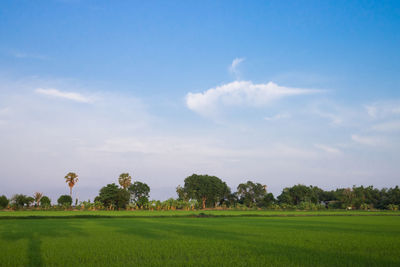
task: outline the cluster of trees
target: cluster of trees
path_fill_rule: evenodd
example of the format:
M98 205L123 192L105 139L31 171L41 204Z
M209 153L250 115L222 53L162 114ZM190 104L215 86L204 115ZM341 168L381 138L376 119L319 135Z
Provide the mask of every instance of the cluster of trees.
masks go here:
M76 199L74 209L146 209L155 210L214 208L218 207L225 208L257 208L280 209L346 209L381 209L398 210L400 206L400 187L378 189L371 186L366 187L362 186L349 188L343 188L327 191L315 186L296 185L284 188L281 194L275 198L272 193L267 193L267 186L251 181L239 184L234 193L221 178L214 176L193 174L185 179L183 187L179 185L176 189L178 199L171 198L165 201L149 200L150 188L147 184L139 181L132 182L132 177L127 173L122 173L118 179L118 184L112 183L101 188L98 195L93 202L87 201L80 202ZM70 171L64 178L70 189L70 195L62 195L57 199L58 206L51 206L50 198L37 191L32 197L21 194L14 195L10 200L5 196L0 196L0 209L9 208L17 209L30 207L43 208L70 208L72 204L72 189L78 181L78 176Z
M383 209L398 210L400 206L400 187L378 189L371 186L366 187L362 186L349 188L343 188L327 191L315 186L296 185L291 187L284 188L281 194L275 199L272 193L267 193L267 186L250 181L237 185L237 191L232 193L229 187L222 180L215 176L201 175L194 174L185 179L183 187L179 186L177 188L178 199L186 201L194 199L202 203L202 209L207 207L211 208L219 206L226 207L268 208L275 209L324 209L328 208L337 209Z

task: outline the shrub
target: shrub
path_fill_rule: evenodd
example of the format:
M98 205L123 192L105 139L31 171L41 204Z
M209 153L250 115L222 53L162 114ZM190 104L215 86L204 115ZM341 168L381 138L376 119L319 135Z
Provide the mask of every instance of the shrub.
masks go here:
M51 205L51 201L49 197L45 196L43 196L40 200L40 206L43 207L50 207Z
M67 207L71 206L72 202L72 197L69 195L63 195L59 197L57 201L60 206L65 206L63 207L67 206Z
M1 195L3 196L0 196L0 209L3 209L7 207L9 203L9 201L5 195Z

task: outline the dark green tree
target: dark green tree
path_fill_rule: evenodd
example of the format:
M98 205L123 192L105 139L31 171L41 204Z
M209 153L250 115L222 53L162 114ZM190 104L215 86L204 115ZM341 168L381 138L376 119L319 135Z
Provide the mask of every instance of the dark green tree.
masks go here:
M11 199L11 204L17 208L21 208L25 206L29 206L34 200L34 199L25 195L21 194L15 194Z
M69 195L62 195L58 198L57 203L61 206L68 207L72 205L72 197Z
M214 207L216 203L220 203L222 199L223 200L227 200L230 194L230 190L228 186L222 180L215 176L193 174L184 180L184 191L187 195L189 199L194 199L202 203L203 210L206 206L210 207Z
M140 207L143 207L147 202L148 204L149 200L150 187L145 183L138 181L135 182L129 186L128 190L131 196L131 201L135 203Z
M240 202L248 207L259 206L261 206L264 198L267 192L266 191L266 185L263 185L259 183L255 183L251 181L247 181L246 183L242 183L238 185L237 190L237 195L239 199L239 203Z
M7 208L7 207L9 203L9 201L5 195L1 195L3 196L0 196L0 209L3 209Z
M49 197L45 196L43 196L40 200L40 206L43 207L49 207L51 205L51 201Z
M99 194L95 199L95 201L100 201L104 206L105 207L110 207L114 206L120 209L125 208L129 201L130 196L128 192L122 188L120 188L114 183L105 186L100 189Z

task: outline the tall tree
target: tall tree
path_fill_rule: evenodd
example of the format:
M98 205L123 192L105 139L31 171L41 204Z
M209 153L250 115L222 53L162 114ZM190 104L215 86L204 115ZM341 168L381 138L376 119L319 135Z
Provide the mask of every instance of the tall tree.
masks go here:
M130 175L128 174L130 173L124 173L120 174L120 175L118 179L119 183L122 188L127 189L131 184L131 179L132 179Z
M37 192L34 193L34 197L36 204L36 206L39 206L40 205L40 201L43 196L43 193Z
M66 182L70 188L70 195L72 198L72 189L77 182L78 182L78 175L73 172L69 172L64 178L66 179Z
M145 183L139 182L141 181L137 181L133 183L128 189L131 195L131 200L136 203L139 207L143 207L149 200L150 187Z
M190 199L195 199L202 203L203 210L207 206L214 207L216 203L220 202L223 199L227 198L230 194L230 190L228 186L222 180L215 176L193 174L184 180L184 190L187 194Z
M239 184L237 188L237 194L239 198L239 201L249 207L252 207L258 204L262 205L261 204L266 194L266 185L263 185L259 183L255 183L251 181L247 181L246 183Z
M95 199L95 201L100 201L104 206L105 207L110 207L115 206L118 208L125 208L129 201L129 193L125 190L121 188L120 188L114 183L105 186L101 188L99 194Z

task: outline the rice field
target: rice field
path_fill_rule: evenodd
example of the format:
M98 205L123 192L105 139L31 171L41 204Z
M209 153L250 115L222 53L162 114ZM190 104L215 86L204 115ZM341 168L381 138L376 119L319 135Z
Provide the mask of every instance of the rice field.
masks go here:
M239 211L167 212L109 212L105 211L87 212L62 211L58 212L25 211L21 212L0 212L0 266L7 266L400 266L400 216L391 216L399 213L378 212L374 213L360 212L339 212L335 213L307 212ZM359 215L384 215L382 216L357 216ZM203 217L208 214L213 216Z

